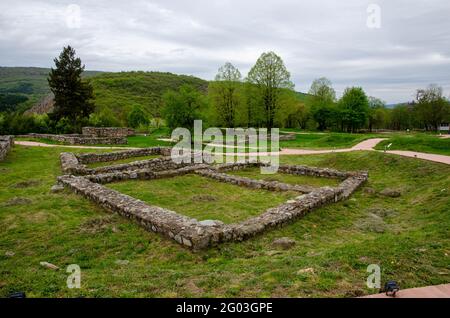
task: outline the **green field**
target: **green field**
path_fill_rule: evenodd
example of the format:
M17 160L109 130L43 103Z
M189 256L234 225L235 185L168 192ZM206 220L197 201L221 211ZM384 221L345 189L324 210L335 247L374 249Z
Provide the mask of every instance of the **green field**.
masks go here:
M404 288L447 283L450 279L449 259L450 251L450 238L448 234L450 223L450 166L375 152L338 153L323 155L281 157L283 163L308 165L346 170L369 170L369 182L348 200L312 211L304 218L282 228L273 230L241 243L227 243L215 248L195 253L157 234L148 232L125 218L109 214L89 201L68 191L56 194L49 191L60 171L59 153L68 149L16 146L0 167L0 297L15 291L25 291L28 297L224 297L320 297L351 297L378 291L365 288L368 264L380 264L382 271L382 282L393 278ZM119 183L110 185L159 204L165 201L169 206L183 203L183 212L196 214L200 218L222 216L243 218L284 199L279 192L273 197L260 197L257 202L246 202L246 197L252 190L230 185L217 185L188 176L184 178L152 182ZM70 264L79 264L82 272L81 289L67 289L65 268ZM298 243L290 250L277 250L271 242L278 237L291 237ZM217 209L200 195L216 195L210 188L218 188L237 200L226 202L222 194L217 194ZM400 198L386 197L378 193L387 187L402 191ZM58 272L39 265L43 260L61 267ZM258 176L255 171L245 171L241 174ZM165 196L155 198L154 192Z
M440 138L436 135L428 134L422 134L400 135L394 135L390 138L378 144L375 148L379 150L384 150L387 145L391 144L388 150L404 150L415 151L419 152L441 154L446 155L450 155L450 138Z
M243 188L237 188L233 185L220 182L195 175L185 175L180 177L147 181L130 181L108 184L106 186L142 200L151 205L157 205L177 212L199 220L206 220L208 219L219 220L225 223L232 223L241 221L260 214L270 207L275 207L300 194L293 192L275 192L264 190L254 190Z
M280 141L280 147L285 148L294 148L317 149L349 148L357 144L362 141L372 138L386 138L390 135L370 133L362 134L338 133L333 132L327 133L302 132L298 134L298 130L291 129L283 130L280 131L288 131L296 133L296 140L284 141Z

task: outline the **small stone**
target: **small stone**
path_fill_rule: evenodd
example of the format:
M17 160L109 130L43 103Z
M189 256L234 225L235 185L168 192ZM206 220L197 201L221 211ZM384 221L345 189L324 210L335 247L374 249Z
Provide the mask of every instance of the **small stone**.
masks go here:
M223 225L223 222L216 220L203 220L199 222L201 225L206 226L214 226Z
M267 251L266 254L269 256L273 256L275 255L282 254L282 252L278 250L269 250L271 251Z
M50 191L53 193L58 193L64 190L64 186L57 184L52 186Z
M182 238L182 241L185 246L193 247L192 246L192 245L191 241L185 238Z
M312 268L303 268L305 269L301 269L296 273L299 274L314 273L314 269Z
M375 194L376 190L375 192L375 189L369 187L365 187L363 190L364 193L371 194Z
M397 190L388 188L387 188L380 192L380 194L385 196L394 198L399 197L401 196L401 192Z
M296 244L296 241L292 239L285 237L281 237L283 238L279 238L273 241L272 245L283 249L288 249L292 247Z
M40 265L49 269L55 270L59 270L59 267L55 265L48 262L40 262Z
M5 256L9 257L13 257L15 254L15 253L11 251L7 251L6 253L5 251Z
M129 261L127 260L117 260L116 259L115 264L119 265L124 266L129 264Z

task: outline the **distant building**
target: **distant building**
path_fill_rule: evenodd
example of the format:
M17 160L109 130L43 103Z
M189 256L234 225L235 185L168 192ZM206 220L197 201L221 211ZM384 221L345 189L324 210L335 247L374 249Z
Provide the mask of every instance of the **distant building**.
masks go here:
M439 128L440 131L443 132L450 133L450 127L449 123L442 123Z

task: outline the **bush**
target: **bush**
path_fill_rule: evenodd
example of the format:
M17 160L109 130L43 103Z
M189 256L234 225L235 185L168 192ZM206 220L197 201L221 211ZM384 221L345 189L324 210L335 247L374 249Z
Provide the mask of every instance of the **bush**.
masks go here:
M119 120L110 112L102 111L104 112L98 113L100 114L94 113L89 116L89 126L100 127L118 127L122 126Z
M130 127L137 128L141 126L147 126L150 122L150 121L147 115L144 111L140 106L134 106L132 110L128 115L128 124Z

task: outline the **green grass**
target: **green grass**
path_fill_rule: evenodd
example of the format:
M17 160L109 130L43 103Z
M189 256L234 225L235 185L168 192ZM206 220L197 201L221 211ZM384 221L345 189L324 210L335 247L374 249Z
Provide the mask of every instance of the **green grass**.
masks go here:
M375 148L380 150L384 150L387 145L392 144L388 150L406 150L413 151L446 155L450 155L450 138L439 138L438 136L429 134L412 134L410 135L403 135L393 136L387 140L380 142Z
M209 179L196 175L187 175L178 177L165 179L137 181L130 181L108 184L106 186L144 201L151 205L160 206L199 220L204 220L211 219L223 221L225 223L231 223L238 222L262 213L267 209L278 205L285 202L289 199L299 195L298 193L292 192L274 192L263 190L255 190L243 188Z
M309 297L346 297L377 292L366 288L367 266L373 263L381 265L382 282L392 279L397 281L402 289L449 282L450 228L450 166L375 152L338 153L309 156L287 156L282 158L282 163L303 164L347 170L370 170L369 182L364 186L376 190L374 194L359 189L349 200L315 210L300 220L240 243L229 243L207 250L194 253L157 234L148 232L127 219L109 214L89 201L68 191L52 195L49 190L60 173L59 153L68 149L16 146L0 167L0 297L14 291L25 291L28 297L248 297L256 296ZM81 289L67 289L65 268L70 264L79 264L82 272ZM272 240L285 236L295 239L298 243L288 251L278 250L272 246ZM381 221L383 232L372 230L373 212L388 211ZM387 187L401 189L402 197L388 198L377 193ZM58 265L62 270L54 271L39 266L42 260ZM298 274L299 269L314 268L314 273ZM116 260L129 260L129 265L117 265ZM197 180L190 184L186 179L186 185L200 185ZM194 193L216 195L212 191ZM8 251L16 253L11 257L4 255ZM236 194L244 189L236 187ZM137 186L135 193L142 192Z
M308 133L296 134L296 139L288 141L280 141L280 147L285 148L295 148L318 149L322 149L326 148L330 149L337 148L349 148L365 140L372 138L387 137L387 134L369 134L371 133L361 134L337 133L331 132L333 133ZM294 130L285 130L288 131L296 131Z

